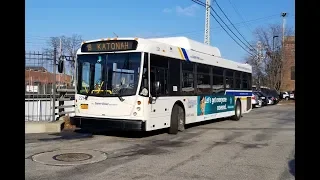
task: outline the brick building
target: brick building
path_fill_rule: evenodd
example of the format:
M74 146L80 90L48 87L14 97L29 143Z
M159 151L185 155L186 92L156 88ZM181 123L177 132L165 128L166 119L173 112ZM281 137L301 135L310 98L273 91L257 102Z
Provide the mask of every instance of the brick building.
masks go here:
M283 91L290 91L295 90L295 36L286 36L284 40L284 58L283 63L282 76L283 74L282 82L280 90Z
M37 90L39 87L39 91L38 89L37 92L42 93L50 93L51 91L52 84L54 81L54 74L50 72L49 72L43 67L26 67L25 70L25 81L26 89L29 85L33 86L37 86ZM59 86L66 86L70 87L72 82L72 78L70 75L62 74L56 74L56 85Z

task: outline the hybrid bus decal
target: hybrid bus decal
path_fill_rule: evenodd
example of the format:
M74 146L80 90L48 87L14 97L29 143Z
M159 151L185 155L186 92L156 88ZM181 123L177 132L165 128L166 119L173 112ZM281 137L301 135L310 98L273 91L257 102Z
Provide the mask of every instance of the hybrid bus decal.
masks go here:
M197 115L199 116L217 113L230 111L234 111L234 96L230 96L226 95L227 96L198 96L198 102Z

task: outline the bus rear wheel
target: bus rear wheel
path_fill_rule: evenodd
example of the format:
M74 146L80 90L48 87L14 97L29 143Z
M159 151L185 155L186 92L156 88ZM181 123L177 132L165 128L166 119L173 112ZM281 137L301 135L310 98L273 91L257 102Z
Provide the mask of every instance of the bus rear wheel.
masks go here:
M240 120L240 119L242 115L241 103L238 99L236 102L235 111L235 115L231 118L236 121Z
M185 113L182 107L176 104L175 104L172 110L171 115L171 119L169 131L169 134L177 134L179 130L180 131L184 131L185 129Z

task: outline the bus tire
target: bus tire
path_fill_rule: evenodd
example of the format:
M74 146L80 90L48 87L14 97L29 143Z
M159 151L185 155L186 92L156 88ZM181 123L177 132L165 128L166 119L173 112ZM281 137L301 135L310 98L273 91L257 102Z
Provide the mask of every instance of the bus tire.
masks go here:
M171 119L169 131L169 134L177 134L179 130L180 131L184 131L185 127L184 128L185 122L185 113L182 107L177 104L175 104L172 110L171 115Z
M242 115L242 111L241 104L240 100L236 100L235 113L235 115L231 118L236 121L237 121L241 119Z

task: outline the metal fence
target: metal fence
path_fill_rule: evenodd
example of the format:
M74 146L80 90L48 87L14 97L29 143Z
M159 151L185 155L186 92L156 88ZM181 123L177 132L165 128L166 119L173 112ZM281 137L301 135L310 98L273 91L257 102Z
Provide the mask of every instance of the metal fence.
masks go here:
M25 121L55 121L58 117L63 115L68 114L72 116L74 111L74 89L72 81L73 79L72 75L57 73L54 64L56 64L56 50L52 53L48 52L25 52Z

